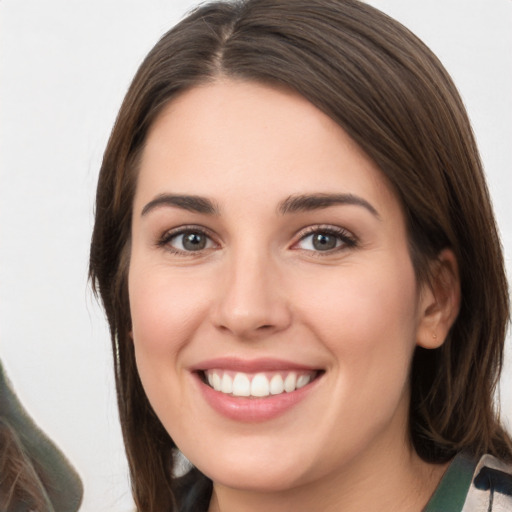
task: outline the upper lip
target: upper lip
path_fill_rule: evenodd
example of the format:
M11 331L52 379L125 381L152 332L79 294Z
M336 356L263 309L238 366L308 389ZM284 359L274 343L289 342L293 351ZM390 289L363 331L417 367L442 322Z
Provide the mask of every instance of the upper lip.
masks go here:
M242 359L234 357L220 357L199 362L191 367L191 371L202 371L216 369L221 369L248 373L252 373L270 371L299 370L306 371L317 370L320 368L309 365L302 364L285 360L272 358Z

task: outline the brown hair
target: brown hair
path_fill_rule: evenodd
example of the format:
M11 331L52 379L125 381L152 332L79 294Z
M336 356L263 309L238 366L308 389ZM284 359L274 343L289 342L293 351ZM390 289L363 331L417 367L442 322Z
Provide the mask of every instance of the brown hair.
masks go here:
M481 164L465 108L450 77L433 53L402 25L373 8L356 0L250 0L206 5L191 13L158 42L140 67L125 98L105 153L97 190L96 220L91 247L90 274L96 291L100 292L110 325L114 352L119 407L137 507L144 511L168 510L173 504L172 441L153 412L140 383L129 336L130 320L127 286L130 244L130 227L138 159L149 128L164 106L181 91L223 76L285 86L296 91L338 123L376 163L395 188L406 215L412 260L419 280L428 281L431 264L442 249L450 247L456 255L460 273L462 300L460 313L445 343L437 350L416 350L412 367L410 423L411 440L420 456L429 461L446 461L463 448L475 454L487 452L512 460L512 445L493 408L493 394L500 370L508 316L508 293L501 249Z
M0 510L5 511L14 510L22 504L29 510L45 510L48 505L48 500L40 483L40 478L34 467L34 463L26 453L18 436L8 421L1 417L0 419Z
M46 511L58 511L65 510L70 512L78 510L82 499L83 487L79 477L62 453L55 445L37 426L22 406L4 372L0 360L0 511L9 512L23 510Z

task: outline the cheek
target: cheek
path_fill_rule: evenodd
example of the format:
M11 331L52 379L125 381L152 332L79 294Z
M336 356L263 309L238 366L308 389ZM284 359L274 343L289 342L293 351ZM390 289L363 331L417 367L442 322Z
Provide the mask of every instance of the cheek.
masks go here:
M415 345L415 334L417 323L417 297L414 271L409 261L405 260L403 264L383 261L378 265L345 269L339 279L316 280L317 292L302 295L302 310L301 315L334 356L333 360L340 365L358 369L374 366L378 376L382 373L378 368L407 368Z
M130 269L129 278L129 293L134 343L137 352L156 359L179 353L180 349L186 344L208 306L207 296L208 292L203 280L199 279L190 279L186 276L181 277L171 274L164 268L152 268L146 271L140 271L136 264Z
M153 266L139 268L136 261L130 269L128 282L134 347L136 364L141 381L149 400L165 427L184 428L176 419L176 410L187 409L187 397L182 393L184 373L181 362L184 347L186 347L204 316L207 305L205 286L201 286L202 280L183 279L169 272L168 268Z

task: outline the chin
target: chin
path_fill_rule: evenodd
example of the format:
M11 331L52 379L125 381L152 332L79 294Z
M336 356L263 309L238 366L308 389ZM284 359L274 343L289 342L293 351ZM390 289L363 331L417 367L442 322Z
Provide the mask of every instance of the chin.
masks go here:
M240 490L263 493L272 492L283 492L291 489L305 482L304 468L298 471L299 467L297 463L288 468L282 465L276 466L275 462L271 462L264 465L259 463L255 464L224 464L221 466L198 468L218 485Z
M314 442L304 440L304 436L299 435L291 442L278 436L266 440L263 436L246 439L230 439L223 443L220 435L216 440L215 450L198 450L197 444L193 446L189 446L192 450L189 460L205 475L218 485L245 491L269 493L276 492L284 492L315 481L331 471L332 460L329 460L329 454L324 452L319 459L315 454L315 447ZM210 447L214 444L212 440Z

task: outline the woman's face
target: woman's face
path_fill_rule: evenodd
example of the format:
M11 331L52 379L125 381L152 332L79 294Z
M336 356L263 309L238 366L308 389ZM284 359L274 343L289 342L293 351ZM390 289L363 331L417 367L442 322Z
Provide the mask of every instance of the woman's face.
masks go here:
M248 489L285 490L362 467L407 448L408 374L425 307L411 263L403 213L395 195L382 173L337 124L300 96L291 92L249 82L223 80L189 90L170 103L152 126L142 157L134 206L129 284L129 293L137 367L151 405L176 444L198 468L220 485Z

